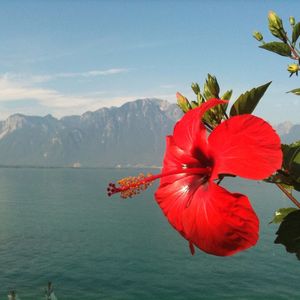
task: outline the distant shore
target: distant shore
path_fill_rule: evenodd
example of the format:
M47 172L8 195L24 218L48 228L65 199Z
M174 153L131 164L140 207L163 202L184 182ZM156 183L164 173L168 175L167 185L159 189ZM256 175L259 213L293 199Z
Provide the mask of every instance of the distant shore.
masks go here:
M12 168L16 169L20 168L25 169L23 168L34 169L160 169L163 167L154 165L150 166L139 165L127 166L119 166L121 165L113 166L43 166L25 165L0 165L0 168Z

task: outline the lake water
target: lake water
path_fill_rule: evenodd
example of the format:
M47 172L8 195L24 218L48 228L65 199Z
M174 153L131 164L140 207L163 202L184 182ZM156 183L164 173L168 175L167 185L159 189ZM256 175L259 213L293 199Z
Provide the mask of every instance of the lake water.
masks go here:
M106 197L106 186L109 181L141 172L140 170L90 169L60 169L0 168L0 300L7 299L7 291L15 288L22 300L42 299L44 287L49 279L53 282L58 300L135 299L143 300L152 299L216 299L220 300L233 299L300 299L300 263L294 255L286 253L283 246L273 244L278 225L267 225L277 207L293 206L274 186L255 182L237 180L225 181L230 187L230 191L237 191L248 195L261 219L261 239L256 247L231 257L222 258L208 255L200 251L191 257L186 241L170 226L153 199L154 186L143 194L132 199L122 200L118 196L110 198Z

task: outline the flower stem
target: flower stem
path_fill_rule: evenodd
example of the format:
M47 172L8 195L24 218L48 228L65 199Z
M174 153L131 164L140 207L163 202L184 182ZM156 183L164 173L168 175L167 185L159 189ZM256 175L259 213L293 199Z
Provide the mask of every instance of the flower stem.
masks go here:
M276 185L290 200L299 208L300 208L300 204L296 198L281 185L282 184L276 183Z
M287 42L286 44L289 46L291 51L294 56L293 59L298 60L299 60L300 56L298 55L300 54L297 50L297 49L293 44L285 32L285 35Z
M205 124L206 128L209 132L212 132L213 131L213 127L208 123L205 121L202 122Z
M229 118L226 112L226 111L222 105L221 107L222 111L226 119L228 120Z

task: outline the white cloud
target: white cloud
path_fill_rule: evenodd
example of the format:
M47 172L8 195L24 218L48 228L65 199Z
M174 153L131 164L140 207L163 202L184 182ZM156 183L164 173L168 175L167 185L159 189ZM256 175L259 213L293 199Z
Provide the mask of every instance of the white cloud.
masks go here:
M51 76L50 77L54 79L57 78L67 78L86 77L86 78L91 77L104 76L118 74L126 72L130 71L128 70L130 69L120 68L110 68L112 69L102 70L92 70L84 72L73 72L61 73L55 74Z
M29 84L45 82L52 81L57 79L66 78L88 78L106 76L120 74L125 73L130 71L130 69L126 68L110 68L112 69L100 70L91 70L83 72L67 72L51 74L39 75L22 74L22 73L17 74L13 73L7 73L2 76L2 77L7 79L9 80L20 81L24 84L28 83Z
M90 97L67 95L63 94L58 91L51 89L42 88L31 86L27 83L23 83L16 81L11 80L4 77L0 77L0 103L19 100L34 100L38 103L43 106L48 107L53 110L69 108L73 109L77 107L81 107L87 105L92 102L98 100L94 97Z
M89 110L92 111L96 110L102 107L119 106L126 102L149 97L153 97L150 92L143 94L128 95L127 93L118 93L114 90L114 95L108 93L104 91L98 91L89 93L82 95L65 94L57 90L36 86L30 77L26 82L25 78L20 79L20 77L8 75L7 74L0 77L0 119L4 119L14 113L19 113L39 115L51 114L58 118L66 115L81 114ZM156 98L169 99L174 99L174 94L168 95L157 95Z

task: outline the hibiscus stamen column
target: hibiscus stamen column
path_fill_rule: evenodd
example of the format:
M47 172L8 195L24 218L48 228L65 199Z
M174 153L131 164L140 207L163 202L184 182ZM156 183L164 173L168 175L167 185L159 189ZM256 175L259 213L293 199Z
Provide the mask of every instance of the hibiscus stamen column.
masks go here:
M116 182L120 185L118 186L114 183L109 183L107 188L107 192L108 196L112 196L113 194L120 193L121 197L125 199L126 198L130 198L138 194L142 191L146 190L152 183L154 181L163 177L180 174L196 174L203 175L208 177L211 173L211 167L203 168L188 168L184 167L186 168L176 169L168 172L164 172L159 174L154 175L150 174L145 175L141 173L137 176L133 177L129 176Z

